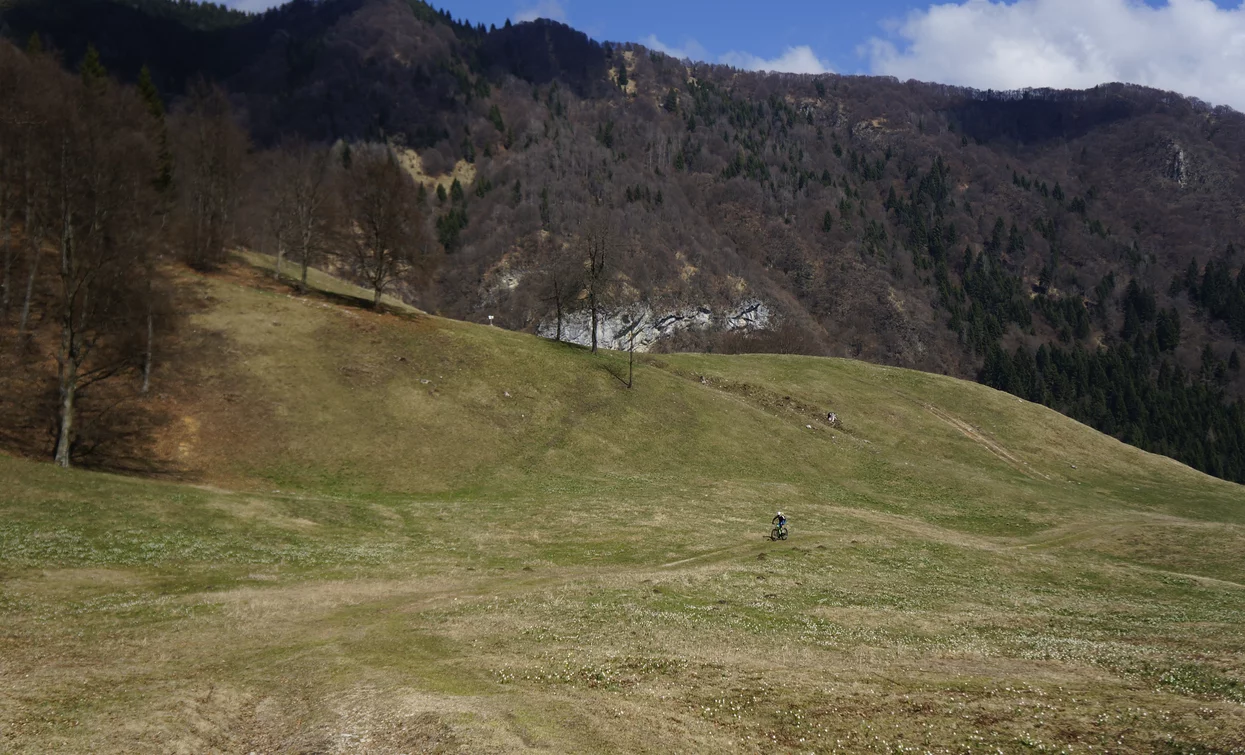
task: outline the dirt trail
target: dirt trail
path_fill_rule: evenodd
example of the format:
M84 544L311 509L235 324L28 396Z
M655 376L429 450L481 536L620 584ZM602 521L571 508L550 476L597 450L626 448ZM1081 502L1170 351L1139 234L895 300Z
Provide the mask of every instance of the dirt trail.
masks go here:
M767 535L758 535L756 539L763 542L759 545L751 539L739 544L709 551L693 556L659 565L661 569L667 569L742 551L756 551L763 554L765 546L773 543ZM823 535L801 536L799 543L805 545L816 543L826 540L828 536ZM791 545L793 541L783 541Z
M1011 546L1020 549L1045 549L1066 546L1103 536L1112 536L1119 537L1143 525L1156 523L1152 518L1141 515L1133 517L1117 519L1096 523L1081 522L1046 530L1022 543Z
M949 425L967 437L983 447L1017 471L1033 479L1041 481L1050 481L1051 477L1036 470L1029 464L1010 452L999 443L991 439L966 422L931 404L924 404L925 409L940 420Z

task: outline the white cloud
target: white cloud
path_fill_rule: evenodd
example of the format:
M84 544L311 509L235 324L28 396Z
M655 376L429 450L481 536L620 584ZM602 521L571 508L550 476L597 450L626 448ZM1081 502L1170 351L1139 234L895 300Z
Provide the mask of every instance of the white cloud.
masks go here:
M741 69L753 71L773 71L795 73L828 73L832 70L827 62L819 59L810 46L787 47L781 56L773 59L766 59L750 53L734 51L720 56L718 62ZM682 44L677 46L664 43L653 33L639 41L645 46L679 59L689 59L699 61L708 61L711 57L708 51L695 39L686 39Z
M703 46L694 39L686 39L681 46L666 45L655 34L650 34L639 42L650 49L658 51L680 60L687 59L698 61L708 60L708 53Z
M534 4L525 4L517 13L515 18L516 22L528 22L543 18L567 23L568 17L565 8L560 0L539 0Z
M1245 3L1234 9L1221 9L1210 0L1171 0L1156 8L1135 0L1020 0L1011 4L993 0L962 0L914 11L895 27L890 40L873 38L862 52L869 57L872 73L993 89L1012 89L1028 87L1083 88L1103 83L1121 81L1172 90L1245 111Z
M720 57L720 62L741 69L755 71L771 71L793 73L819 74L832 72L830 64L818 58L810 46L788 47L779 58L767 59L745 52L730 52Z

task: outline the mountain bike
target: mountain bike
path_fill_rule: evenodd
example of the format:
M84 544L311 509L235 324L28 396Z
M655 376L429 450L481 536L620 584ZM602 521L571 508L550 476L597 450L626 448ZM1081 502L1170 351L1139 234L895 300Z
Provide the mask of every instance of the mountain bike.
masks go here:
M777 526L772 529L770 536L771 541L787 540L789 535L788 526L784 525L780 527Z

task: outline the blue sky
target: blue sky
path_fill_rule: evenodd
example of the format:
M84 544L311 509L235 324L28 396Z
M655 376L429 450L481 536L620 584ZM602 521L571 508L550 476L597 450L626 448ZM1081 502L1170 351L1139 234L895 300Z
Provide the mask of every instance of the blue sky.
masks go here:
M564 21L600 40L640 42L678 56L731 64L740 68L802 72L872 73L997 89L1043 86L1081 88L1115 80L1164 88L1245 110L1245 0L944 0L934 3L911 0L875 0L866 3L823 0L443 0L435 3L457 17L487 24L542 16ZM273 0L226 0L227 4L253 9L274 4Z
M701 52L712 60L735 51L774 60L789 48L809 46L816 56L841 71L864 70L864 63L855 50L872 36L884 33L883 21L901 18L918 4L904 0L877 0L871 3L836 0L774 0L768 3L740 0L721 0L717 2L641 0L627 2L582 0L546 0L542 2L511 2L507 0L461 0L445 5L453 14L492 23L534 12L561 13L563 20L603 41L645 41L654 36L670 47Z

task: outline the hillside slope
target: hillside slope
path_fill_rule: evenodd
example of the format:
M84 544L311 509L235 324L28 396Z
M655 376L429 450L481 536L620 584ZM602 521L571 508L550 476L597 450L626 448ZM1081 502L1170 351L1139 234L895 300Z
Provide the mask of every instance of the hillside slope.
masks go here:
M246 267L211 276L188 275L178 289L191 316L186 355L159 399L176 420L159 445L180 482L127 479L0 458L0 749L15 751L239 752L856 751L1004 749L1240 752L1244 744L1245 510L1241 488L1115 441L1047 409L969 382L852 361L783 356L645 355L625 388L626 357L410 312L375 313L348 305L349 290L298 297ZM791 516L793 539L779 544L763 539L776 507Z
M625 388L626 353L591 354L585 349L514 332L419 314L376 313L318 297L300 298L242 266L223 278L188 276L198 285L184 288L209 306L191 317L189 328L201 341L185 351L201 354L185 397L187 418L205 430L184 440L183 466L209 480L254 485L288 475L287 485L322 488L317 475L331 475L346 492L450 495L480 489L496 496L552 476L627 480L668 479L745 479L777 470L807 485L829 486L835 478L855 478L862 468L900 470L920 459L931 463L903 473L909 479L961 478L951 465L995 465L1035 484L1040 498L1057 501L1065 485L1096 485L1125 476L1235 494L1240 486L1216 483L1178 463L1128 447L1045 408L991 389L950 378L846 360L785 356L639 355L632 390ZM262 444L251 449L229 427L247 430ZM840 415L842 430L827 425L827 412ZM999 433L1008 452L991 450ZM410 458L432 459L418 466L405 463ZM904 432L890 438L902 416Z

